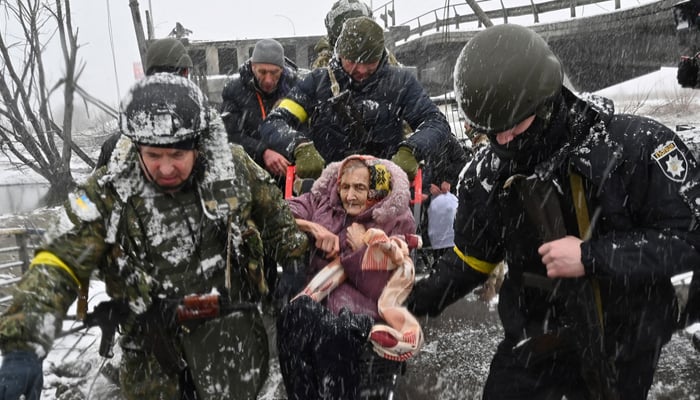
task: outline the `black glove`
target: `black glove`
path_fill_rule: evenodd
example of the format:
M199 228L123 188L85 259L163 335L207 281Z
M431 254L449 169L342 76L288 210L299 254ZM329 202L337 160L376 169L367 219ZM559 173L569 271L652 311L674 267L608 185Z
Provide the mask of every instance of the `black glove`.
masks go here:
M3 355L0 370L0 399L18 399L22 396L28 400L39 400L43 384L42 363L34 352L26 351L13 351Z
M687 87L692 88L696 86L698 79L698 63L697 58L693 56L694 57L682 57L678 65L677 72L677 80L679 84L683 87Z
M280 310L295 296L305 287L306 283L305 265L299 260L295 260L283 268L282 274L278 276L277 283L274 294L275 309Z

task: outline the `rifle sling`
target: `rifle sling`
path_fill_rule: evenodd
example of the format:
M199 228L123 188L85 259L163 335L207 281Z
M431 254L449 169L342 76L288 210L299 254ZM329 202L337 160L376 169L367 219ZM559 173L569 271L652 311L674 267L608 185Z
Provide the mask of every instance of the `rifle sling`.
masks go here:
M579 232L583 241L590 239L591 235L590 228L590 219L583 188L583 184L581 176L569 168L569 174L573 200L574 203ZM604 326L601 294L598 280L593 277L588 277L592 287L596 304L596 309L600 324L601 331L604 331Z
M340 92L340 87L338 83L330 66L326 67L328 73L331 84L331 91L333 95L333 96L337 96Z

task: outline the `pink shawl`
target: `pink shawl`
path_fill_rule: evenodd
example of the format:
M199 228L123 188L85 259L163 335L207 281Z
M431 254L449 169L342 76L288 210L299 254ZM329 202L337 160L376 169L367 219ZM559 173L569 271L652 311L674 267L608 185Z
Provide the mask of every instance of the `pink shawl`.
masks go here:
M402 304L410 293L415 279L415 274L413 262L409 255L407 240L420 247L420 238L415 235L396 236L388 237L381 229L369 228L362 239L368 246L362 261L362 270L379 270L394 271L378 301L379 314L387 324L376 323L370 331L369 339L375 352L386 359L397 361L405 361L418 352L423 343L423 333L417 320ZM313 300L319 302L345 280L346 276L338 257L314 276L307 286L295 298L304 295L310 296Z

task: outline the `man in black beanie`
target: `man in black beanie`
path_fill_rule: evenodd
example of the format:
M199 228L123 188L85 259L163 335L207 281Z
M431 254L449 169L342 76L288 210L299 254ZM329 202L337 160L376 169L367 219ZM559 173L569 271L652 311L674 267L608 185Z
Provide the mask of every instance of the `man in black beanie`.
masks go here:
M285 58L283 46L277 41L272 39L262 39L256 43L251 58L239 67L238 74L226 83L222 92L222 104L220 110L230 142L241 144L252 159L275 177L281 187L283 183L289 161L285 156L267 146L261 138L258 129L260 125L278 101L295 85L299 78L297 66Z
M391 159L407 173L410 179L414 177L420 161L430 164L447 142L451 131L446 119L411 72L388 64L383 29L370 17L357 17L346 21L336 43L336 55L327 67L315 69L294 87L280 104L263 123L260 129L261 135L268 145L295 163L298 176L302 178L317 178L326 163L341 160L352 154L369 154L380 158ZM409 124L414 133L408 137L404 136L403 121ZM299 130L308 124L306 132Z

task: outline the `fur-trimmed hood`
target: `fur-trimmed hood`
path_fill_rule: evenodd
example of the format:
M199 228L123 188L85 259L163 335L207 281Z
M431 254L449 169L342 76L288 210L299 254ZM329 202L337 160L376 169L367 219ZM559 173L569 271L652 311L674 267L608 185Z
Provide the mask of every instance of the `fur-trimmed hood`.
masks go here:
M117 143L109 163L107 172L101 179L101 185L110 180L122 201L126 201L131 196L146 190L147 182L144 178L139 163L136 147L128 137L123 135ZM209 133L201 137L198 149L207 161L207 166L202 180L204 184L226 179L232 179L235 175L235 168L231 152L222 123L218 119L211 122Z
M406 173L399 167L391 161L382 159L371 158L385 166L391 175L391 192L383 199L363 212L372 212L372 218L378 223L383 224L404 212L410 202L410 186ZM339 194L338 185L340 169L344 163L352 159L360 159L372 156L350 156L344 160L328 164L320 176L314 183L311 189L312 196L319 198L329 198L330 202L333 207L342 209L342 203Z

